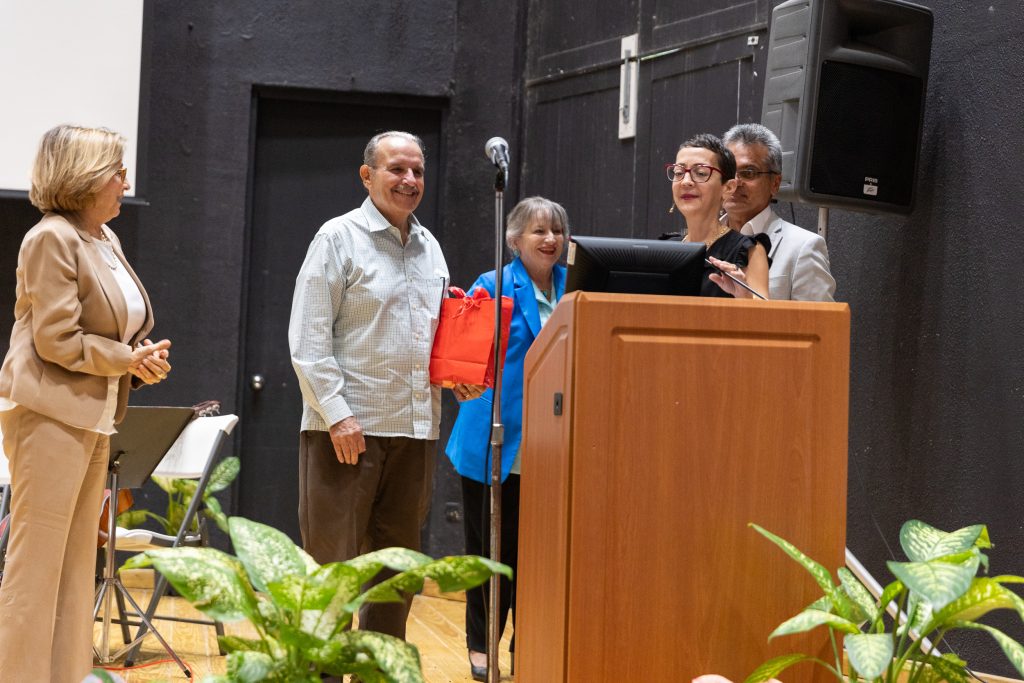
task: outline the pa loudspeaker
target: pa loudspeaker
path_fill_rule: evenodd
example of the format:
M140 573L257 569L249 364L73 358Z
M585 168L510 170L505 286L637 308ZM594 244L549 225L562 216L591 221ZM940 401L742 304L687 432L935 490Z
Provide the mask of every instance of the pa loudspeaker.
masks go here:
M913 207L933 23L930 9L899 0L789 0L775 7L772 14L761 122L778 135L784 151L780 199L826 206L877 212L909 213Z

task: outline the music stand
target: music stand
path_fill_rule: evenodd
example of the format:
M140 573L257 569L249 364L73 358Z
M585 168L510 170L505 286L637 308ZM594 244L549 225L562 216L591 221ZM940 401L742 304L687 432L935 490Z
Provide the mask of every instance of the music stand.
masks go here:
M192 677L191 672L154 626L126 589L115 572L117 495L120 488L139 488L144 484L195 414L191 407L128 407L124 420L117 427L117 433L111 435L108 471L110 495L106 564L103 578L97 589L93 616L94 621L103 605L101 647L98 651L94 645L94 652L100 664L109 664L133 648L144 634L129 643L121 650L110 655L109 632L111 621L111 598L115 597L122 606L125 598L142 618L148 628L188 678ZM127 633L126 625L122 623L122 634Z

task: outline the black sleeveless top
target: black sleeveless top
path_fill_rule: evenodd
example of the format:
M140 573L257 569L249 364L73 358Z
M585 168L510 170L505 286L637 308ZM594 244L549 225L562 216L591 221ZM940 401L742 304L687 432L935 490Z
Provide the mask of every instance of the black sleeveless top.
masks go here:
M707 256L731 263L745 269L749 262L748 257L749 251L759 243L764 247L766 255L771 249L770 237L762 233L752 237L744 235L739 232L731 230L715 241L707 251ZM705 265L701 288L701 296L720 297L732 298L732 296L721 289L718 285L711 281L709 276L716 271L709 265Z

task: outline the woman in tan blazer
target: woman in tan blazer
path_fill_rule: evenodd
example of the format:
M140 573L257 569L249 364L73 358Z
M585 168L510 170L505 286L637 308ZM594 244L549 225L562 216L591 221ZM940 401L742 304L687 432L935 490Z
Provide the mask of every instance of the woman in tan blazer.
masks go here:
M129 188L122 165L124 138L109 130L64 126L53 128L43 136L33 170L30 200L45 216L25 236L19 252L14 323L9 350L0 369L0 429L12 476L11 532L4 577L0 590L0 681L80 682L92 668L92 617L97 528L108 458L109 436L126 411L129 387L159 382L168 375L168 339L154 344L145 338L154 323L146 291L125 259L118 240L105 223L119 214L123 192Z

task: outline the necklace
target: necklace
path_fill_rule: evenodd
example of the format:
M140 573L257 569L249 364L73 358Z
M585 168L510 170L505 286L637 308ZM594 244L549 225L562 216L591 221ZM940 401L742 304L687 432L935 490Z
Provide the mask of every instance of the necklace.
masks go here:
M102 231L97 241L100 254L105 262L111 270L117 270L119 266L119 260L113 250L113 246L110 240Z
M714 242L715 242L728 232L730 231L729 225L722 225L718 231L718 232L709 238L702 241L709 250ZM687 234L687 241L698 241L696 240L689 239L689 234Z

